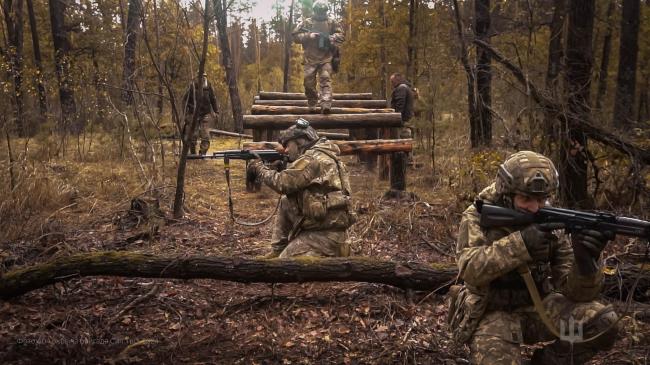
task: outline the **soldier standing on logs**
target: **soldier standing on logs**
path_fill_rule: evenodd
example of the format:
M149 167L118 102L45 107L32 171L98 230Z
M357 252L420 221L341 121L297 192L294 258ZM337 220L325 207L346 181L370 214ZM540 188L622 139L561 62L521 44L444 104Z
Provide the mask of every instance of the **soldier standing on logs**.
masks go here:
M306 256L328 257L349 256L349 247L347 241L347 229L356 221L351 206L351 194L348 171L344 163L339 158L340 151L337 145L319 137L316 131L309 126L309 122L301 118L293 126L281 132L279 141L288 155L290 163L285 170L278 172L267 167L259 159L249 164L248 173L255 175L262 182L283 195L281 199L272 238L272 252L263 258Z
M327 17L328 5L322 1L316 1L313 6L313 16L305 20L296 27L292 34L296 43L302 44L304 52L304 82L305 94L310 108L316 108L319 96L316 90L316 76L319 76L321 113L329 113L331 106L332 94L331 77L337 66L338 58L333 60L339 46L345 39L341 28L337 22Z
M463 285L454 285L450 290L449 324L455 343L469 345L471 364L521 364L520 343L530 344L554 341L534 351L531 364L583 364L600 351L611 347L616 339L618 317L611 306L597 301L602 286L603 276L602 267L598 262L601 252L613 235L588 229L573 232L570 237L552 223L513 227L484 228L480 226L480 214L473 204L463 213L457 242L456 257ZM522 151L512 155L500 166L495 182L480 193L478 198L491 204L534 214L547 203L547 199L558 189L558 174L551 160L542 155L529 151Z
M190 125L193 121L194 113L198 114L199 125L195 129L194 135L186 139L190 144L190 154L196 154L197 134L201 140L199 152L202 156L206 154L210 146L209 123L216 120L218 113L218 108L216 98L212 87L207 78L207 74L204 73L203 76L199 82L193 81L189 86L183 98L183 103L185 111L185 122L183 128L183 135L187 137L187 133L189 133ZM199 87L203 88L203 96L201 100L197 100L198 97Z

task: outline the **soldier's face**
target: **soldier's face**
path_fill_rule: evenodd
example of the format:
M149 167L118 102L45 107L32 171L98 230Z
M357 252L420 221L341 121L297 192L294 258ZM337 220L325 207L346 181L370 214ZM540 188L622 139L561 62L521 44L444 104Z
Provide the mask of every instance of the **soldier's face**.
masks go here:
M300 155L300 153L299 144L297 140L291 140L287 142L285 149L284 149L286 154L287 154L290 161L294 161L297 160Z
M543 196L532 196L520 194L515 194L513 201L514 206L516 210L524 211L532 213L536 213L539 209L545 206L547 198Z

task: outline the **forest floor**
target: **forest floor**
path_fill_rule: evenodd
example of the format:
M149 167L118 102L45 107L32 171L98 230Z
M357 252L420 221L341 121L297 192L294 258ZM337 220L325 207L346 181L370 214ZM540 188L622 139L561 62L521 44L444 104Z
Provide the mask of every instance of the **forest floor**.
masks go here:
M0 303L0 363L26 364L39 363L115 363L320 364L467 364L467 349L452 348L445 323L447 313L443 294L405 291L388 286L364 283L246 284L212 280L139 279L116 277L75 278ZM170 255L208 255L254 257L268 252L272 221L256 228L233 225L229 219L225 181L220 161L191 161L188 167L185 218L171 221L174 173L173 165L166 170L167 177L154 191L168 220L155 231L125 225L131 198L142 192L143 177L150 171L131 161L113 162L88 159L84 162L62 160L41 165L40 173L47 181L33 184L29 203L22 203L23 225L6 231L9 238L0 240L0 272L76 253L106 250L133 250ZM470 197L451 193L456 181L433 174L430 168L409 169L409 190L418 195L419 202L398 202L381 200L389 185L369 172L353 158L348 158L359 221L350 231L351 252L356 256L423 262L454 263L453 250L460 213L471 202ZM649 363L650 325L626 317L622 322L622 335L612 350L600 354L594 364ZM273 212L278 196L266 188L258 193L244 193L243 164L235 163L233 182L235 210L241 219L261 220ZM440 157L437 163L461 167L461 157L455 162ZM232 147L236 140L228 140L211 149ZM533 349L526 346L524 353L528 357Z

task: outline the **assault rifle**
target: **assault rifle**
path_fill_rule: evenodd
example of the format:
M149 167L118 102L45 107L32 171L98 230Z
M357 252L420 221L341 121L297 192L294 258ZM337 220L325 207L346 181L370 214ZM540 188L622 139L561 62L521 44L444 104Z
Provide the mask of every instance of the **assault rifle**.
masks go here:
M621 235L650 239L650 222L634 218L622 217L606 212L586 212L560 208L548 207L541 208L535 213L526 213L490 204L478 199L474 204L480 215L479 226L484 227L515 226L522 226L535 223L563 223L566 231L570 233L585 229L589 229L603 232L607 231Z
M284 165L287 161L287 155L281 153L275 150L256 150L252 151L246 150L227 150L225 151L218 151L211 154L203 155L195 155L191 154L187 156L187 160L208 159L224 159L224 164L228 164L230 160L243 160L247 161L259 158L266 163L269 163L282 160Z

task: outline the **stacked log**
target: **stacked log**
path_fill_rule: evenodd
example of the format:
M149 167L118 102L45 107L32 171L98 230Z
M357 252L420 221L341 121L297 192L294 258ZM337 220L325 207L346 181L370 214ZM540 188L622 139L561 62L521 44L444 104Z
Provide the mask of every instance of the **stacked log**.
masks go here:
M313 128L318 129L337 129L360 128L402 127L401 113L367 113L365 114L319 114L311 115L293 114L271 115L244 115L244 128L261 129L285 129L294 124L296 119L301 118L308 120Z
M275 92L265 92L261 91L258 96L260 100L305 100L307 99L304 93ZM372 99L372 93L332 93L332 100L368 100Z
M393 140L365 140L343 141L331 141L338 146L342 155L355 155L360 153L385 154L400 152L411 152L413 145L413 139L395 139ZM281 147L279 143L275 142L247 142L243 144L243 149L248 150L267 150L271 149L276 150Z

